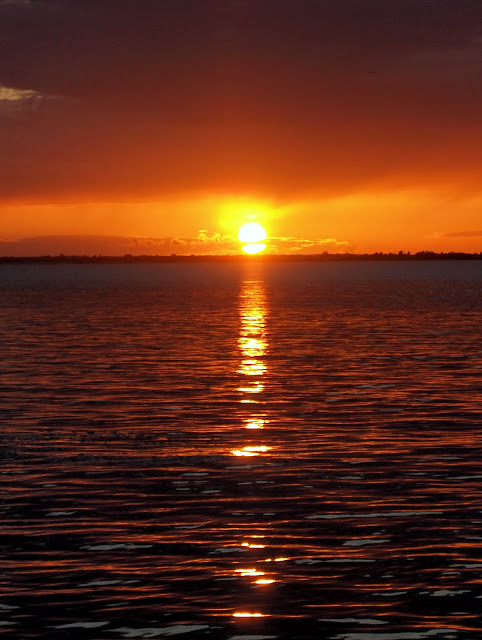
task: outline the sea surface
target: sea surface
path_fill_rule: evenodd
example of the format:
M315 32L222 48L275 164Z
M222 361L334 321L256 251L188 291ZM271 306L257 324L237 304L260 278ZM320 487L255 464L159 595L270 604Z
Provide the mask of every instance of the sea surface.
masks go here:
M481 360L482 261L246 264L0 265L0 637L13 639L120 640L124 638L386 640L476 640L482 637L482 487Z

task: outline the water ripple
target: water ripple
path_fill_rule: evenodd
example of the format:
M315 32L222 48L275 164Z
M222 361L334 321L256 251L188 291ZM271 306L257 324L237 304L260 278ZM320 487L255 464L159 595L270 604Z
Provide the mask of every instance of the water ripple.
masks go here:
M204 284L197 279L160 282L139 289L91 286L7 287L0 298L0 401L1 517L0 636L19 638L148 638L174 636L200 638L321 638L347 640L475 639L480 629L482 490L480 468L480 286L453 281L321 280L305 266L298 279L281 279L271 273L243 272Z

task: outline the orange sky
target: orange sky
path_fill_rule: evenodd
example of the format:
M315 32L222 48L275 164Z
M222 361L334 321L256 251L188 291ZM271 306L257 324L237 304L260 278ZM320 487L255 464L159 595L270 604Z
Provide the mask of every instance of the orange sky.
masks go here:
M269 252L296 253L420 250L477 252L482 250L482 123L482 33L479 0L416 0L340 0L336 3L326 0L183 0L162 2L123 0L95 2L9 0L0 4L0 255L20 255L48 253L239 253L238 225L254 218L267 228Z

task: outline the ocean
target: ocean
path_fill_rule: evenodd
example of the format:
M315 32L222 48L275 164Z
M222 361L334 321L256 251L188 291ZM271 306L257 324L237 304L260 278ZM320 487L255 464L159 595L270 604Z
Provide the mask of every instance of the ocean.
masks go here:
M169 637L230 640L425 640L475 640L482 635L482 500L481 362L482 261L268 263L247 261L229 264L0 265L0 638L108 640Z

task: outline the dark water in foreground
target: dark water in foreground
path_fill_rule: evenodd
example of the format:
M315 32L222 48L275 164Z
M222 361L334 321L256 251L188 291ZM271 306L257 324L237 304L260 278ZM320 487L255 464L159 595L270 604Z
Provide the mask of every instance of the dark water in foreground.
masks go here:
M482 637L482 468L480 410L482 262L231 265L0 266L0 554L0 637L95 640L157 638L390 640L475 639Z

